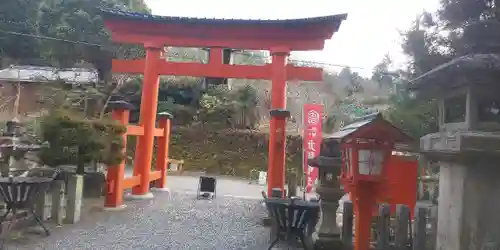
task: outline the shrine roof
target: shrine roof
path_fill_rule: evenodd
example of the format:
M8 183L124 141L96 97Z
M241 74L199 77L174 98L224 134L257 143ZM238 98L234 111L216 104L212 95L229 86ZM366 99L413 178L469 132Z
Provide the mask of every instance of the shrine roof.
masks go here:
M401 130L388 121L384 119L381 113L377 112L360 118L349 124L343 127L338 131L326 137L326 138L330 139L334 139L342 141L346 139L355 138L377 139L384 140L389 140L398 143L405 143L413 141L413 138L406 134Z
M328 168L338 168L341 166L342 162L341 157L331 157L319 156L312 159L308 159L308 163L311 167Z
M202 24L225 25L281 25L286 26L293 25L316 24L336 24L336 30L338 29L342 21L347 18L347 14L341 14L325 16L294 19L276 19L272 20L256 19L231 19L209 18L177 17L179 16L163 16L140 13L107 8L101 8L102 14L105 18L138 21L149 21L163 23L192 24Z
M328 138L337 139L341 139L346 137L357 131L360 128L370 123L376 119L377 119L380 114L379 113L375 113L360 118L354 121L354 122L343 127L338 131L328 136Z

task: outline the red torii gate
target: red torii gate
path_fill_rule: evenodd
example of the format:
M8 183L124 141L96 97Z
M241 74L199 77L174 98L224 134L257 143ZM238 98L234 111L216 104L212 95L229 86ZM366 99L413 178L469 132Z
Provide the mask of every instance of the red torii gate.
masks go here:
M154 136L163 134L155 126L157 107L157 100L160 75L190 76L199 77L230 78L264 79L272 81L271 100L271 113L268 168L268 193L273 188L284 188L285 176L285 131L286 119L289 113L286 109L286 80L321 81L323 72L321 68L298 67L287 65L287 58L292 51L323 50L325 40L330 39L346 18L346 14L290 20L240 20L173 17L167 17L129 12L113 9L103 9L102 14L106 28L111 31L113 42L143 44L146 50L145 59L129 60L113 60L112 71L118 73L144 74L143 89L141 103L140 126L129 127L141 133L133 133L139 136L136 151L134 174L139 181L132 191L133 195L140 196L149 195L149 182L160 178L156 172L152 175L151 168ZM222 57L224 48L258 50L270 50L273 62L264 66L223 64ZM209 48L209 62L205 64L193 62L170 62L160 58L165 45L176 47L188 47ZM121 175L111 178L117 188L112 188L115 193L106 204L111 207L121 205L120 192L123 188ZM164 152L164 159L168 158L168 152Z

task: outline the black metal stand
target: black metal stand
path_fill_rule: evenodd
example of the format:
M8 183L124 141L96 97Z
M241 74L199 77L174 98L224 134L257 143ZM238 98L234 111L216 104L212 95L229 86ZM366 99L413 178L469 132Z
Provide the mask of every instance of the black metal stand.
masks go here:
M5 242L8 235L17 222L17 210L27 210L29 214L33 215L33 216L36 221L43 229L48 237L50 232L41 219L36 214L34 211L34 202L49 189L52 182L55 178L56 174L52 177L32 177L0 178L0 194L3 198L7 208L7 210L0 220L0 225L3 225L9 214L12 214L12 219L7 227L2 227L0 249L4 249Z
M268 198L266 203L271 215L276 222L278 231L275 239L268 248L268 250L272 249L281 239L285 238L288 242L290 244L296 243L297 238L299 238L303 247L305 250L312 249L309 239L311 236L308 228L313 227L316 225L319 214L319 204L316 202L308 202L303 200L291 199Z

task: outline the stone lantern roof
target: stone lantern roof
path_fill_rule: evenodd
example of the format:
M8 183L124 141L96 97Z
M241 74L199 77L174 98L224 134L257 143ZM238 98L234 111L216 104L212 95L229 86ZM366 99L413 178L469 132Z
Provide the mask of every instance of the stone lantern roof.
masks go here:
M413 90L429 90L429 92L435 89L443 90L452 88L467 84L474 84L491 83L500 76L500 54L471 54L456 58L431 70L412 80L410 88Z
M340 169L341 163L341 152L340 143L336 140L332 140L327 138L323 138L321 143L320 152L318 156L312 159L308 159L308 163L311 167L327 169L333 169L337 168Z

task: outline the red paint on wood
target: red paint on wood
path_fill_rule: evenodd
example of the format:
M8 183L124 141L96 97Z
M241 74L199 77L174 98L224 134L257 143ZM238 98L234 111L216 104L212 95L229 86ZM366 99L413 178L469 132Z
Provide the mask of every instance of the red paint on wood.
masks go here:
M130 135L137 136L142 135L144 134L144 130L143 127L135 125L128 125L127 128L127 134Z
M262 65L263 66L249 65L241 65L217 64L213 63L205 64L194 62L169 62L159 59L158 66L159 67L158 71L160 75L186 76L203 77L228 78L262 79L267 80L272 80L272 64ZM298 67L290 65L286 65L286 76L288 81L294 80L311 81L322 81L323 77L323 68L302 67ZM113 60L112 62L113 72L117 73L140 74L144 73L145 59L137 59L135 60ZM210 62L216 62L215 60Z
M120 207L123 203L123 190L125 189L124 184L123 178L125 171L125 159L120 164L113 166L108 166L108 172L106 178L107 178L108 188L105 199L105 207ZM124 125L128 124L130 114L130 110L113 110L112 115L112 119L118 121ZM122 134L123 147L122 152L126 154L127 133Z
M389 159L387 167L387 177L386 181L382 183L381 192L378 198L380 202L388 203L391 205L391 209L393 213L396 211L396 204L402 204L407 205L410 209L412 215L413 215L417 197L418 162L417 160L406 157L393 155Z
M149 177L151 181L153 181L157 180L161 178L161 171L155 171L157 170L151 172Z
M279 188L284 191L285 178L286 150L286 117L271 117L270 125L269 146L268 175L268 195L271 196L271 192L273 188ZM271 66L272 72L271 109L286 109L286 66L288 54L288 50L284 53L273 53Z
M154 182L154 186L158 188L166 188L167 180L168 156L169 158L169 145L171 126L171 120L167 118L163 118L159 120L159 125L162 129L163 136L158 139L158 144L156 164L156 171L160 173L160 178Z
M115 33L120 32L149 34L157 36L166 36L184 38L194 38L198 39L202 42L212 38L217 38L221 40L229 39L250 40L261 40L265 41L276 40L287 40L295 42L306 40L325 40L330 39L333 35L337 26L339 25L339 20L334 23L317 23L298 25L285 27L284 25L226 25L222 27L220 25L200 24L186 24L182 23L176 24L171 24L147 21L123 20L105 20L105 27ZM289 44L282 44L286 46Z
M125 178L123 183L124 188L127 189L132 188L140 184L140 175L136 176L133 176Z
M237 49L260 50L269 50L274 47L285 45L292 50L297 51L322 50L324 47L324 40L320 39L308 40L304 39L299 41L283 39L269 40L227 38L227 39L209 37L207 38L179 37L171 36L148 34L140 34L127 32L123 31L124 32L113 32L111 37L113 42L136 44L142 44L146 41L155 42L153 43L163 44L174 47L194 47L198 48L211 47L219 47Z
M372 182L363 182L352 188L351 195L357 198L353 199L354 212L355 216L354 250L370 250L371 234L371 228L373 212L373 208L376 203L375 197L372 190L377 189L377 184Z
M143 87L141 99L141 116L141 125L144 129L144 135L138 137L138 146L136 150L140 156L134 163L134 175L141 175L140 184L132 189L132 193L135 195L144 195L149 192L150 184L150 176L153 152L153 146L156 127L156 119L158 99L159 83L159 79L158 64L162 49L163 48L152 48L150 47L146 49L146 61L144 69L144 74Z

